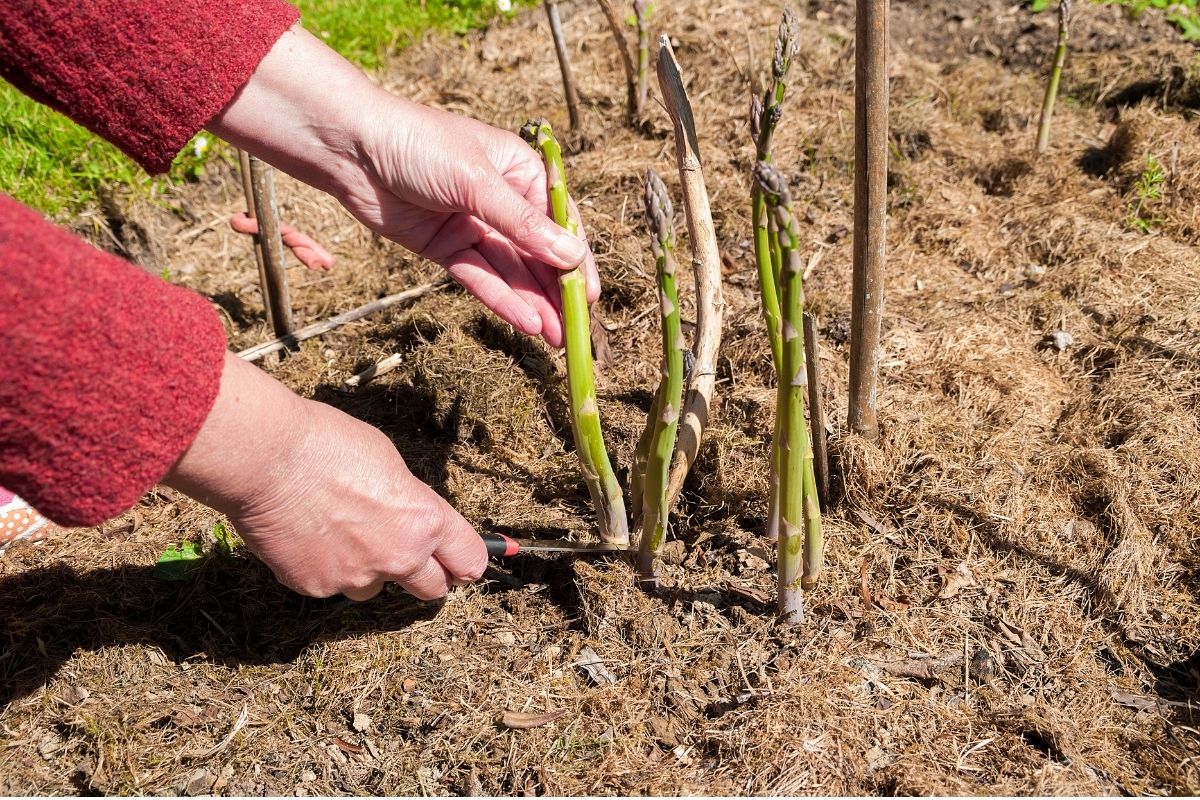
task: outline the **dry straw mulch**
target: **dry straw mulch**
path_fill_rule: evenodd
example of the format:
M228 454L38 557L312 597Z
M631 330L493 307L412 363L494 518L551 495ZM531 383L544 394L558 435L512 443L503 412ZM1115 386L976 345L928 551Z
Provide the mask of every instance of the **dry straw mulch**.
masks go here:
M771 543L762 539L773 392L749 246L747 81L762 77L779 9L733 0L662 5L653 23L674 37L695 106L725 266L727 325L713 425L680 507L662 594L635 592L627 564L526 560L500 567L440 605L421 605L393 592L364 605L300 599L278 588L249 556L213 562L191 584L156 583L148 571L164 545L210 531L216 516L172 494L155 494L124 520L33 547L14 546L0 562L1 791L60 792L719 794L1002 793L1196 793L1200 788L1195 707L1200 669L1200 269L1196 55L1164 26L1129 22L1112 6L1081 7L1048 157L1031 152L1053 22L995 1L964 17L933 3L895 3L889 263L880 442L869 444L843 432L849 299L853 101L850 5L811 1L802 10L802 56L776 147L799 198L813 266L808 292L820 319L838 498L828 518L828 566L805 626L785 630L772 623ZM291 386L382 426L420 474L482 527L550 536L587 536L589 511L570 448L560 356L495 322L453 289L333 333L271 369ZM616 459L627 465L656 372L651 269L638 207L640 173L652 165L676 188L667 118L655 104L644 131L624 129L620 70L599 12L584 2L562 7L587 116L567 166L608 289L599 306L613 357L600 368L601 401ZM398 57L381 79L403 94L513 129L533 114L566 122L545 18L536 10L467 39L432 39ZM249 249L223 223L240 205L238 182L223 168L159 204L118 208L129 253L212 297L226 316L235 348L266 338ZM330 276L292 271L297 316L309 322L437 274L358 227L328 200L283 181L284 213L341 257ZM404 356L401 368L351 394L339 388L346 376L395 351ZM1152 155L1164 166L1163 197L1137 206L1136 183ZM102 230L111 208L81 223Z

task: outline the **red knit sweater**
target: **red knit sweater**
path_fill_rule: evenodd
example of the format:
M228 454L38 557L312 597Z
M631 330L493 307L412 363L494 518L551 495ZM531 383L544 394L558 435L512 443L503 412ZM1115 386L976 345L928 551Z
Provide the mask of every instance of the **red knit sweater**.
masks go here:
M168 471L190 444L216 399L225 347L223 328L211 305L198 295L172 286L71 236L5 195L0 199L0 485L15 491L56 522L71 525L95 524L127 509ZM1 0L0 5L0 76L116 144L151 172L166 171L175 153L227 104L281 34L297 20L297 12L281 0Z

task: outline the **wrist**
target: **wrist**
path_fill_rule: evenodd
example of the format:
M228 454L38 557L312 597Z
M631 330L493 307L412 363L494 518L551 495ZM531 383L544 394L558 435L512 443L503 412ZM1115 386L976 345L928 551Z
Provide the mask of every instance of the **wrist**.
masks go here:
M211 132L312 186L337 196L362 182L365 167L364 142L368 135L369 119L382 105L396 100L361 72L297 23L281 36L233 99L207 126Z
M231 517L241 517L251 509L265 507L277 493L296 492L296 487L288 488L297 473L296 465L314 456L307 442L310 416L309 403L257 368L227 352L217 399L196 437L162 482Z

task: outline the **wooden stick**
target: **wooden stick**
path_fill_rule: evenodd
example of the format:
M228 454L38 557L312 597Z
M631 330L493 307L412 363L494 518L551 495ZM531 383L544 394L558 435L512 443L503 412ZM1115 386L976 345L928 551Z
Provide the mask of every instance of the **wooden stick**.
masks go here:
M684 481L698 453L702 436L709 419L716 378L716 361L720 343L724 304L721 285L721 261L699 152L692 108L668 37L659 37L656 71L665 106L673 125L677 163L681 182L681 189L692 254L692 262L697 296L696 311L696 335L693 347L694 360L683 403L676 450L668 486L668 508L682 490Z
M803 320L809 402L810 430L812 438L815 475L820 503L823 510L829 510L829 477L826 421L823 400L816 319L810 314L806 313Z
M302 328L285 337L280 337L265 343L240 351L237 356L248 361L254 361L265 355L287 348L293 347L299 343L374 313L423 296L449 285L450 281L444 279L400 292L371 302L323 321Z
M872 442L878 437L877 402L881 323L884 298L884 270L886 239L886 183L888 148L888 0L856 0L854 228L848 424L851 430Z
M255 218L259 224L259 240L262 252L264 281L262 285L265 304L269 311L269 319L277 337L285 338L292 334L294 328L290 298L284 265L284 255L272 169L269 165L251 155L248 160Z
M627 120L631 126L637 122L637 74L632 55L622 27L622 23L609 0L597 0L600 7L606 18L618 48L627 83Z
M246 151L238 149L240 172L247 209L246 214L251 220L256 220L256 202L251 179L250 156ZM274 322L272 313L271 304L265 301L265 295L267 283L267 277L260 234L256 233L251 234L259 277L259 285L264 297L264 304L268 323L274 331Z
M559 14L556 0L544 0L544 5L549 22L562 78L569 119L570 128L574 130L578 129L581 123L579 108L579 100L572 72L564 33Z
M399 353L390 355L360 372L346 379L343 384L345 388L354 388L365 384L377 377L397 369L403 361L403 355Z

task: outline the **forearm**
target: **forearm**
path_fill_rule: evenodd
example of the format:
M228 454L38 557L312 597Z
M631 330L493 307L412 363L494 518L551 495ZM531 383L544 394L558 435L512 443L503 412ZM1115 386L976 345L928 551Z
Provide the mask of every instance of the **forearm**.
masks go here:
M119 259L91 247L7 197L0 195L0 347L4 362L4 379L0 381L0 484L15 491L56 522L71 525L92 525L123 512L163 476L196 435L216 395L226 337L218 317L204 298L168 284Z
M260 369L227 352L224 357L216 398L201 428L162 482L230 516L239 516L249 508L273 500L273 487L279 487L293 480L297 460L321 457L305 450L304 435L308 429L307 402Z
M278 38L298 17L297 11L282 0L236 1L232 0L86 0L66 5L59 0L5 0L0 3L0 76L121 148L151 173L167 171L175 154L226 104Z

